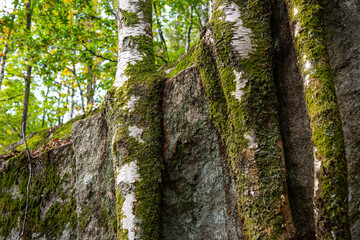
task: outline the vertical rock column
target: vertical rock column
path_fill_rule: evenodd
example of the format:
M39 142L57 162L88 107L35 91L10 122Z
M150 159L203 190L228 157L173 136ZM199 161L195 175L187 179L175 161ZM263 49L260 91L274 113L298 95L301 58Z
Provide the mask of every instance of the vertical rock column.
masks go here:
M161 139L161 122L159 113L161 92L160 78L155 75L155 69L152 36L152 0L119 0L117 13L119 32L119 57L115 81L113 86L106 95L106 113L110 128L113 160L116 180L118 233L118 239L159 239L159 207L160 199L159 184L162 166Z
M312 135L314 158L314 210L316 230L317 237L321 239L350 239L348 216L348 203L347 196L348 192L347 181L347 172L344 143L342 128L329 60L328 51L325 44L325 36L320 1L316 0L305 1L293 0L289 0L288 3L293 35L295 42L303 78L306 102L310 119Z
M330 62L333 74L333 77L343 128L348 174L348 189L349 193L348 197L349 205L349 221L351 234L352 239L360 239L360 143L360 53L360 19L359 17L360 1L323 1L324 13L325 33L326 43L329 50Z
M234 1L213 0L211 17L203 37L196 50L197 62L209 102L211 115L226 145L236 179L236 184L240 216L243 222L245 239L272 239L291 238L295 230L293 226L286 186L285 167L283 149L279 126L277 107L277 100L273 75L272 52L272 42L269 13L269 2L257 0L253 1L240 0Z

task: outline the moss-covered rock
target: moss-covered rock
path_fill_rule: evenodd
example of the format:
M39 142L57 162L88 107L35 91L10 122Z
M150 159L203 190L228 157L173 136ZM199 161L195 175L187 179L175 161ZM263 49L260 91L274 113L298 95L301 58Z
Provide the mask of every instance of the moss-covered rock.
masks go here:
M51 239L57 239L65 236L76 237L76 202L74 196L74 189L72 188L75 181L75 169L72 167L74 163L74 157L70 150L72 144L65 144L63 146L43 152L40 156L31 160L32 168L32 175L29 194L29 203L23 239L38 239L42 238ZM27 185L29 172L27 166L27 157L25 153L22 153L9 159L2 158L2 164L6 163L6 167L1 171L0 178L0 187L1 191L0 202L0 215L2 216L0 222L0 236L5 239L19 236L23 222L27 191Z
M107 135L106 121L99 114L89 118L75 122L71 122L60 127L41 131L29 140L30 146L34 148L51 139L51 136L64 136L63 140L53 139L47 144L39 148L31 150L31 160L32 172L29 190L29 202L23 239L70 239L79 238L84 239L88 237L114 239L116 235L116 221L114 180ZM5 239L17 238L21 233L26 205L27 185L29 174L26 151L15 151L9 154L0 156L0 238ZM71 140L69 130L73 124L73 130L71 136L75 142ZM43 140L37 136L46 136Z

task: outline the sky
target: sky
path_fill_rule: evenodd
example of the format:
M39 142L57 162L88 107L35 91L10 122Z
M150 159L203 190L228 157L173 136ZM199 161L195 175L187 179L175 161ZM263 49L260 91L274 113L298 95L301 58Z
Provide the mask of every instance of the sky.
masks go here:
M0 0L0 17L3 16L4 12L9 13L11 13L13 9L13 7L12 0Z

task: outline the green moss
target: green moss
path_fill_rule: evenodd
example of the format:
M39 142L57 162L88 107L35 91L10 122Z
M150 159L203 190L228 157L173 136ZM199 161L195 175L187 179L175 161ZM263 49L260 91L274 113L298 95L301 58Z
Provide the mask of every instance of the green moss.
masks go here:
M28 148L31 149L36 149L42 144L43 144L47 135L47 129L46 129L38 131L30 140L29 138L28 144Z
M124 214L122 210L123 205L125 200L125 197L117 190L116 189L117 204L116 206L117 218L122 221L118 221L117 222L117 231L118 229L117 235L117 239L120 240L126 240L128 239L127 234L128 236L128 231L127 229L123 229L122 226L123 222Z
M48 130L50 129L43 129L36 131L32 137L28 139L27 140L27 144L29 149L36 149L40 147L48 142L47 138L48 136ZM20 151L24 149L25 149L25 144L22 144L17 147L16 146L16 150Z
M184 70L194 64L194 52L196 45L194 45L189 51L182 56L174 66L171 67L175 68L168 74L166 75L170 78L172 78L175 76L180 72Z
M331 70L325 37L324 27L322 17L322 9L321 2L317 0L306 1L294 0L289 0L290 6L291 19L292 23L297 24L300 29L295 37L296 48L298 53L301 65L301 69L305 78L308 78L308 82L305 88L306 101L309 114L314 145L318 151L316 156L322 163L320 171L319 182L319 193L315 200L315 206L319 211L317 222L317 236L322 239L331 239L335 236L338 239L349 239L350 235L347 214L348 209L347 198L348 194L347 185L347 171L345 155L344 141L341 122ZM306 62L311 65L309 69L305 67ZM298 8L298 12L295 16L294 7Z
M31 138L27 139L28 148L32 150L38 149L42 147L48 143L53 139L68 139L71 135L72 124L77 121L85 119L94 115L102 113L104 110L104 103L98 108L90 111L89 111L82 115L80 115L64 124L51 128L42 129L38 130L33 134ZM18 151L21 151L25 149L25 144L21 144L14 149ZM2 154L11 154L12 149L7 152L0 152Z
M76 220L75 201L72 195L68 195L63 192L61 186L67 182L67 178L61 178L59 175L59 170L56 163L51 162L47 153L43 153L43 157L39 163L32 162L33 169L33 173L30 186L29 199L29 206L25 228L24 239L30 239L33 233L39 234L39 237L44 236L47 238L57 238L66 227L73 230L76 224ZM0 175L0 188L2 192L0 196L0 214L3 218L0 218L0 237L7 238L12 229L18 230L18 221L22 225L24 210L25 210L27 182L29 172L27 166L27 158L25 153L22 153L17 156L9 159L7 168L2 171ZM57 194L65 199L63 202L57 202L52 205L43 218L41 218L41 212L47 199L53 196ZM43 167L42 172L34 172L34 167L40 163Z
M62 125L53 133L52 138L53 139L57 138L59 139L63 139L67 138L71 135L71 131L73 122L69 122L67 123Z
M236 55L231 46L234 23L224 22L224 12L220 8L224 1L216 1L212 18L207 25L207 29L211 34L212 40L210 41L204 37L197 47L194 59L200 71L203 83L209 102L211 116L220 132L227 147L228 152L237 181L236 185L239 197L240 213L246 238L253 239L278 239L289 234L285 228L286 217L280 209L284 204L286 194L284 164L281 159L281 149L276 144L281 141L277 109L277 100L272 71L272 42L269 19L269 1L234 1L240 8L244 26L251 29L252 33L251 38L253 49L248 58L242 58ZM234 70L242 73L241 81L246 81L240 102L232 94L236 89ZM249 135L256 139L257 146L249 148L250 142Z
M121 19L124 24L129 27L134 25L140 22L138 21L140 20L136 12L131 12L124 10L120 9L120 14L121 12L122 19Z

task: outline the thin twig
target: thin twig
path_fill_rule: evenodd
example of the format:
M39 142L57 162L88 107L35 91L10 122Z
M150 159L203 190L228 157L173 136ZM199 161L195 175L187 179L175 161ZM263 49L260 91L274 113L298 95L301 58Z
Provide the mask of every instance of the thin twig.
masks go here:
M27 186L27 191L26 206L24 216L23 224L21 233L18 239L19 240L20 240L24 233L24 232L26 221L27 214L28 210L29 196L29 192L31 177L32 171L31 167L31 163L30 161L31 159L29 151L26 140L25 131L25 125L23 122L22 127L22 134L24 139L25 147L25 148L27 152L28 160L29 176Z
M23 94L19 94L19 95L14 96L7 99L4 99L0 100L0 102L3 102L11 100L22 95Z
M164 59L161 55L154 55L164 61L166 65L168 62L168 61Z
M114 60L103 56L98 54L85 46L86 45L82 44L86 51L87 51L93 55L97 57L104 59L102 60L107 60L111 62L117 62L117 60Z

